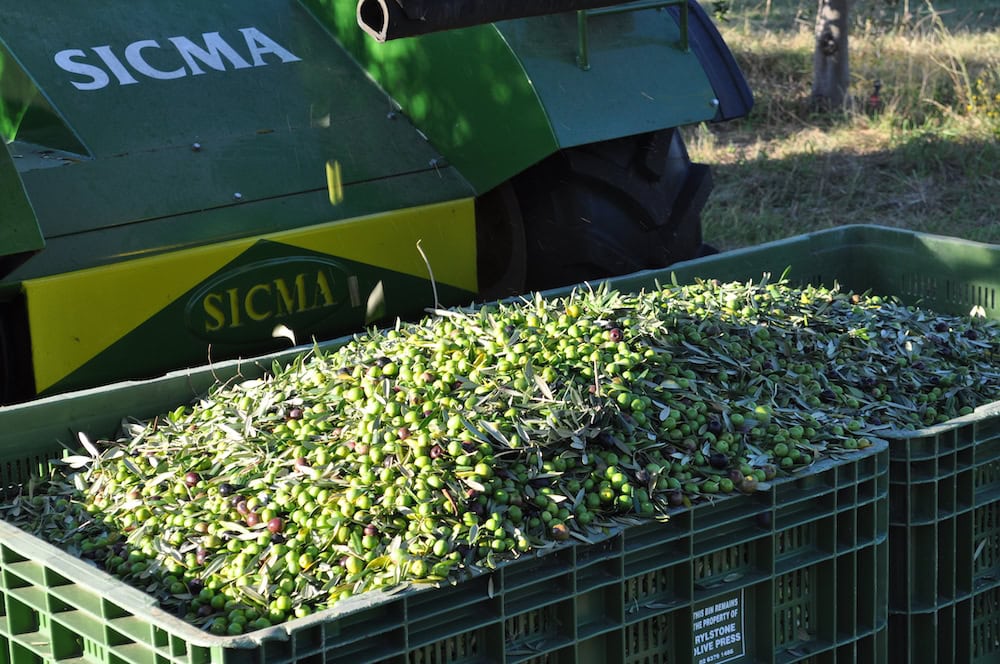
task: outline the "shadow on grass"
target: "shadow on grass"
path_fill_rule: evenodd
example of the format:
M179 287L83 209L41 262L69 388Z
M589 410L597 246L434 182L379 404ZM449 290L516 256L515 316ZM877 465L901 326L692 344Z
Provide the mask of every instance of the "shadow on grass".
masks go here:
M806 128L844 128L856 123L856 114L880 110L881 122L907 128L942 119L954 111L964 109L971 96L1000 91L992 89L999 83L995 54L985 52L964 59L961 63L967 73L967 78L957 66L951 68L946 53L887 47L878 52L868 44L860 44L854 48L851 61L851 84L847 101L842 109L819 112L812 101L812 53L806 48L768 46L749 52L737 49L735 56L754 94L754 106L749 116L714 128L721 135L756 134L770 138L787 137ZM985 89L976 88L977 78ZM877 94L877 104L873 105L872 96Z
M713 164L715 188L703 213L705 240L722 249L747 246L840 225L863 223L879 224L1000 244L1000 145L994 140L950 140L939 137L915 136L893 147L861 152L851 145L829 150L808 150L778 158L763 153L735 158L732 162Z

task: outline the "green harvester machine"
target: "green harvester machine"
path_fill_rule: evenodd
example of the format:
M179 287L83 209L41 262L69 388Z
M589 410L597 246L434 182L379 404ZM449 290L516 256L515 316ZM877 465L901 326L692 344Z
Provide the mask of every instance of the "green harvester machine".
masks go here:
M704 254L699 215L712 185L708 166L691 163L678 127L746 116L753 102L744 78L708 15L697 2L681 0L307 0L125 1L0 0L0 345L0 404L237 357L247 357L315 339L326 339L399 317L415 317L431 306L462 304L663 266Z

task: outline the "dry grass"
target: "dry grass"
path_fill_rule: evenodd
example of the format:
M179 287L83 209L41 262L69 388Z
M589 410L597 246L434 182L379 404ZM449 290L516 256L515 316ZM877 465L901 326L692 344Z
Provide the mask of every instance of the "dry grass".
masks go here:
M706 239L723 248L746 245L846 223L876 223L1000 243L1000 8L996 8L994 24L951 28L939 16L928 12L902 27L858 20L851 37L852 103L836 114L813 114L809 102L813 40L810 15L801 15L802 3L789 0L770 6L785 11L779 26L773 15L761 17L759 9L733 15L722 29L756 95L756 107L748 119L696 131L688 140L692 158L714 165L717 187L703 215ZM881 107L872 114L867 102L877 80L881 82Z

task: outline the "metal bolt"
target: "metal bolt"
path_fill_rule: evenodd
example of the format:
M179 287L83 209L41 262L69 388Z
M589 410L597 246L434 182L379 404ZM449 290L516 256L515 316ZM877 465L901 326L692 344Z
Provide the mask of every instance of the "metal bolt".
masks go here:
M720 103L718 99L714 98L710 101L709 105L714 108L718 107Z
M196 142L191 145L191 150L195 152L196 152L200 151L202 147L200 143Z
M390 120L394 120L396 119L398 114L394 111L391 111L387 113L387 119Z
M240 201L244 198L243 197L242 193L236 191L233 195L233 199L236 201Z

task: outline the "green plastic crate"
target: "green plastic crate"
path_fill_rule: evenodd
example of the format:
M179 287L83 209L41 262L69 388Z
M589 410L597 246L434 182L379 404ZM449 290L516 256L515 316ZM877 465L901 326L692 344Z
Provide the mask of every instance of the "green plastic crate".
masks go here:
M784 662L887 662L888 652L888 445L880 443L865 451L838 459L823 459L798 476L774 482L768 491L730 497L675 513L669 522L631 526L599 542L564 546L543 556L526 557L455 585L392 594L374 593L351 598L340 607L241 637L215 637L157 609L151 598L30 535L0 521L0 663L15 664L42 662L171 663L396 662L410 664L471 664L475 662L681 664L735 661Z
M1000 401L944 424L907 433L885 434L890 446L890 622L891 662L954 662L980 664L1000 662L1000 438ZM975 307L988 318L1000 319L1000 246L874 226L847 226L675 265L671 270L680 282L701 278L728 280L759 279L765 271L779 277L787 269L791 282L833 285L834 281L853 291L869 290L943 313L968 314ZM667 279L668 274L644 272L616 281L621 290L636 290Z
M894 662L954 661L984 664L1000 661L1000 417L981 413L890 441L890 546L894 562L890 582L891 631L897 644Z
M813 660L825 661L855 653L858 661L879 661L888 640L893 661L934 661L939 651L964 656L953 661L996 662L1000 621L998 568L996 440L1000 435L996 408L985 408L970 416L932 429L895 437L889 441L891 502L888 513L893 574L880 567L874 582L861 581L857 593L888 584L889 628L839 642ZM642 272L612 282L623 292L693 278L758 279L766 272L777 278L788 268L795 282L837 283L854 290L872 290L948 313L966 313L975 305L991 317L1000 318L1000 247L874 226L848 226L678 264L666 270ZM437 627L408 601L376 609L358 622L385 626L387 636L358 645L363 649L403 649L408 655L386 655L392 661L431 662L497 661L497 649L525 634L557 635L562 644L536 651L534 639L506 661L618 661L627 653L656 652L632 661L648 664L690 660L691 612L703 608L693 588L684 602L638 623L626 620L632 631L591 633L567 618L589 612L580 593L572 595L572 604L520 611L523 617L500 611L507 621L501 631L491 621L498 610L476 604L449 612ZM123 413L149 417L205 390L216 379L259 376L273 362L285 362L301 348L281 354L174 373L158 379L112 386L0 409L0 490L18 483L47 458L40 441L72 441L72 430L86 430L92 437L112 435ZM907 578L934 578L933 587L949 587L951 582L937 575L942 566L954 566L954 594L911 602ZM899 473L912 467L910 455L921 448L944 482ZM924 510L929 503L938 507L922 525L938 530L932 547L912 544L911 536L926 538L909 509ZM323 646L293 646L292 659L331 661ZM758 586L744 586L757 607L764 597L786 597L774 587L788 585L769 576L769 595ZM755 659L794 661L801 655L794 644L782 652L754 651ZM293 634L292 639L334 644L338 652L350 652L322 627L313 637ZM694 542L706 534L692 522L688 555L695 556ZM588 644L630 644L625 650L600 652ZM160 655L120 661L172 661ZM9 653L23 652L20 640L7 646ZM468 629L457 635L456 624L469 622ZM665 655L656 649L664 642L670 642ZM222 656L220 646L204 659ZM622 536L622 552L627 551L628 533ZM819 579L827 583L829 568L824 568ZM173 635L155 637L175 644ZM838 612L852 603L837 601Z

